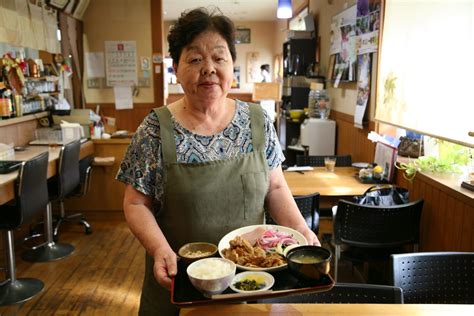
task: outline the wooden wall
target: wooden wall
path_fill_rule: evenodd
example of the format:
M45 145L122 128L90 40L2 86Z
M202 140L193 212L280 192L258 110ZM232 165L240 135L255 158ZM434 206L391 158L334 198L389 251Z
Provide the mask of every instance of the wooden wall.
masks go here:
M411 200L424 198L424 204L421 221L420 244L420 251L466 251L470 252L474 251L474 200L451 189L442 185L428 177L422 174L417 174L413 181L409 181L404 178L401 171L397 169L396 179L396 183L401 186L409 189Z
M354 127L354 117L344 113L335 111L331 111L330 118L336 121L336 152L338 155L351 154L353 162L372 162L374 157L375 149L375 144L367 139L369 132L375 130L375 122L369 122L368 125L361 129Z

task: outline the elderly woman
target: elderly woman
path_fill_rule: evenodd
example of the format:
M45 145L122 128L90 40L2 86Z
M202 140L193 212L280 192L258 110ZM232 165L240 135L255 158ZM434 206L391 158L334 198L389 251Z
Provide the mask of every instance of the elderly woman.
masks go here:
M131 230L146 250L146 273L141 297L140 314L174 315L178 311L170 302L171 279L177 272L177 260L176 251L186 242L203 241L217 243L227 233L239 227L264 223L264 205L278 224L291 227L302 233L311 244L319 244L317 237L307 226L297 207L286 183L280 165L284 158L272 123L260 106L226 98L233 79L233 64L236 58L233 24L226 16L200 8L183 14L171 30L168 37L170 54L173 59L176 76L184 91L184 97L176 102L152 111L145 119L137 131L122 163L117 178L126 183L124 206L125 217Z

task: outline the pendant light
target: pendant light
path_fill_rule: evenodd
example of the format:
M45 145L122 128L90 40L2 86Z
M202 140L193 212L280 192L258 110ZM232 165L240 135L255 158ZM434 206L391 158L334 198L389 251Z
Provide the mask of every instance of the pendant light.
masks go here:
M287 19L292 17L292 4L291 0L278 0L277 18L280 19Z

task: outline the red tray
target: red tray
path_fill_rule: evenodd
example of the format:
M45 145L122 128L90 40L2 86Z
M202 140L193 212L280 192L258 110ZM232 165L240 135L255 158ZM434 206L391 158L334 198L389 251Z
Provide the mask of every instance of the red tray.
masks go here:
M251 294L247 294L235 293L229 288L222 293L227 295L218 295L218 298L207 298L194 288L190 282L186 272L186 266L181 260L178 264L178 273L172 282L171 297L171 302L177 306L186 307L198 305L206 305L215 303L253 301L261 299L288 296L294 294L329 291L333 287L335 283L331 276L329 275L316 283L310 283L302 282L297 279L290 273L288 269L277 271L271 273L275 279L275 283L271 290L259 293Z

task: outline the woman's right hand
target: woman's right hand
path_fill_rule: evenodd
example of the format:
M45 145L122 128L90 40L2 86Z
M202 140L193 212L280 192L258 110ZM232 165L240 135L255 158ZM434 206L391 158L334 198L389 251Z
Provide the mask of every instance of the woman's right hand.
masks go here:
M154 256L154 275L159 284L166 288L166 289L171 290L171 285L172 279L177 273L177 257L175 252L169 247L165 249L161 249L157 250Z

